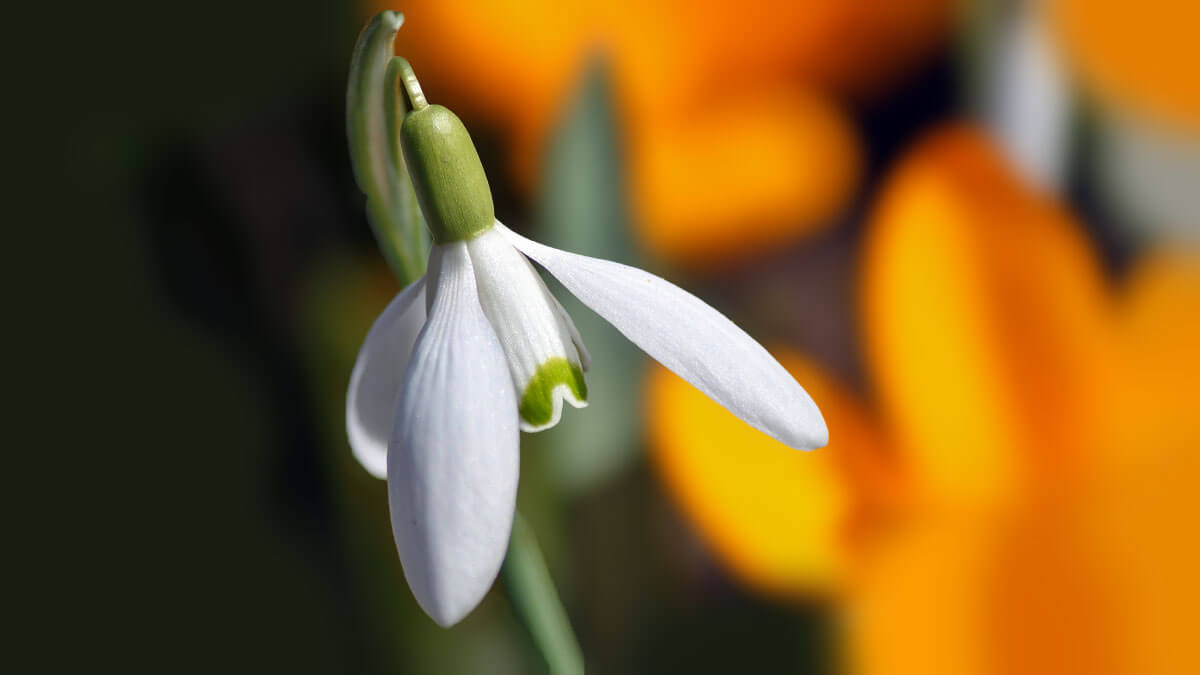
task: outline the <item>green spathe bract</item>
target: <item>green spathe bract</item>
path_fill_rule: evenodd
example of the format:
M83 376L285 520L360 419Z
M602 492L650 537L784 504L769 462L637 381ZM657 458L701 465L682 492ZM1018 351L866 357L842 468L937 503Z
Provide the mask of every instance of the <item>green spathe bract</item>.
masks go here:
M439 244L467 240L489 229L495 221L493 202L484 170L469 134L457 116L444 106L429 105L406 114L401 129L401 144L418 200L434 241Z
M398 133L401 119L411 108L397 86L401 76L408 76L412 73L404 58L393 56L394 38L403 21L403 15L386 10L377 15L362 32L353 52L347 89L347 137L356 181L367 198L366 211L380 248L401 284L406 285L424 273L428 252L428 232L400 148Z
M548 360L541 365L527 384L519 402L519 412L522 418L531 425L540 426L550 423L553 417L554 407L554 390L559 386L567 386L578 401L586 401L587 389L582 370L576 365L561 357L556 357Z

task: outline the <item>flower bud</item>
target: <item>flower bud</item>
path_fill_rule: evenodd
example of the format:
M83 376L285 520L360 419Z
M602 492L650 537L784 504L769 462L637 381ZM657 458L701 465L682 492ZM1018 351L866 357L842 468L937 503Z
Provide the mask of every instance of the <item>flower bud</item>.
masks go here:
M455 114L443 106L427 105L408 113L401 126L401 145L419 203L434 241L439 244L470 239L491 227L495 220L493 203L490 190L480 159L467 130Z

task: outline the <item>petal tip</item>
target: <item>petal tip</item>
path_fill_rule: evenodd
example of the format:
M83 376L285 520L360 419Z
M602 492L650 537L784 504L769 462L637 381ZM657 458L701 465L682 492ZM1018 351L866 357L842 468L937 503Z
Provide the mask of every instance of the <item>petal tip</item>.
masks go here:
M813 412L815 419L808 419L776 437L788 446L801 451L811 451L827 447L829 440L829 434L827 426L819 411L814 408Z
M469 602L464 602L460 599L456 601L452 599L444 599L440 601L435 599L424 599L417 597L418 603L430 618L442 628L450 628L462 621L482 600L482 596Z
M807 447L803 447L800 449L810 451L825 448L829 442L829 434L826 426L823 423L818 430L814 430L810 437Z
M448 628L458 623L478 607L493 586L505 559L513 512L503 508L502 515L490 522L486 533L459 533L450 538L427 537L428 541L415 542L403 532L397 541L405 577L419 606L439 627ZM501 532L506 536L492 536ZM398 525L393 519L393 528ZM515 489L511 497L515 500Z

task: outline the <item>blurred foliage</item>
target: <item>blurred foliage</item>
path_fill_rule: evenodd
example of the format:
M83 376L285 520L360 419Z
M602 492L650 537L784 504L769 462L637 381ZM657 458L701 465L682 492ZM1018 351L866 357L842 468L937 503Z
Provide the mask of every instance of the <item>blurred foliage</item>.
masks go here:
M551 142L540 193L536 228L540 240L550 246L632 265L636 260L628 229L628 216L622 170L621 135L616 122L608 69L598 62L585 75ZM642 354L617 331L547 276L561 303L576 324L595 365L587 374L590 401L586 412L568 413L558 426L528 439L545 450L556 482L569 491L585 490L621 469L637 452L641 418L640 381Z

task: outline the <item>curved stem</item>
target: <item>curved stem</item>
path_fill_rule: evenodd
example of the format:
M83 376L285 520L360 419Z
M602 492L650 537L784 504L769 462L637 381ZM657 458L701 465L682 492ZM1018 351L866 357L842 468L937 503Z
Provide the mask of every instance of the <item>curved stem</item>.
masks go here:
M388 66L387 81L389 85L389 91L402 85L407 96L409 108L418 111L429 107L420 84L410 64L405 58L397 56L392 58Z
M409 109L406 97L398 96L398 91L401 85L399 79L402 75L401 67L397 62L404 59L394 56L388 62L384 77L383 106L387 140L387 150L394 166L400 171L404 165L399 135L403 120Z

